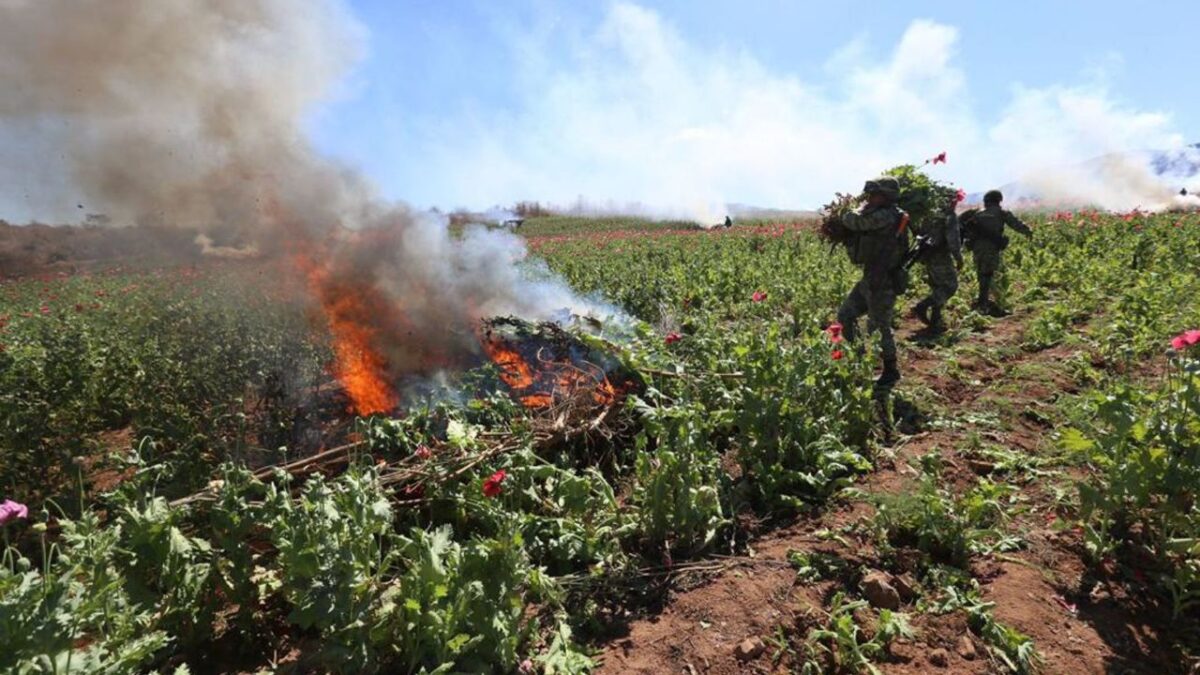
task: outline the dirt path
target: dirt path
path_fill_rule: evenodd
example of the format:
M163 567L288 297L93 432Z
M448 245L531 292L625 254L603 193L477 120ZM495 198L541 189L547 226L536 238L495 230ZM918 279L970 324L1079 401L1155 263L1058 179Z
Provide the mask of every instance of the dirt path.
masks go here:
M960 495L985 476L1020 484L1019 501L1008 529L1025 543L1019 551L972 559L970 571L997 620L1033 639L1045 673L1185 673L1184 665L1173 662L1156 627L1167 625L1163 611L1148 598L1130 597L1112 578L1094 579L1083 561L1080 536L1057 522L1055 490L1070 491L1070 467L1050 465L1059 398L1079 391L1070 364L1082 354L1066 346L1030 352L1020 349L1026 315L995 320L984 332L966 334L955 346L922 344L909 321L902 327L904 380L897 391L897 412L919 427L878 460L876 469L858 485L865 495L895 494L915 489L921 475L920 457L936 450L942 454L942 484ZM727 568L697 587L672 593L660 612L629 622L626 634L609 642L603 651L601 673L782 673L797 662L796 643L827 614L832 594L840 590L858 593L839 580L802 583L787 558L790 550L833 555L853 568L880 569L870 543L847 536L832 537L875 512L868 498L840 500L826 511L753 541L748 558L728 561ZM909 613L917 637L895 642L888 657L874 664L884 673L982 673L1003 671L961 611L940 615L918 611L912 598L900 610ZM1003 467L979 448L1011 449L1009 456L1031 460L1023 470Z

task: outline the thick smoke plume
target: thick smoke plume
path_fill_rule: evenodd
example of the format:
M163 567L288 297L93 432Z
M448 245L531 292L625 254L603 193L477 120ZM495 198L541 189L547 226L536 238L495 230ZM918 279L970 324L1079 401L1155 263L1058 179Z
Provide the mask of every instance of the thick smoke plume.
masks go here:
M1015 191L1017 197L1027 196L1043 206L1059 208L1096 207L1113 211L1127 211L1133 209L1154 212L1171 209L1200 209L1200 199L1197 195L1197 177L1172 175L1162 176L1155 173L1151 159L1140 153L1113 153L1083 164L1043 168L1028 172Z
M293 260L324 309L339 345L339 371L382 369L390 379L455 363L479 349L473 332L479 318L506 312L539 319L560 308L587 310L561 284L528 281L515 264L526 254L519 239L477 231L460 239L451 237L443 220L377 199L372 186L358 173L315 154L303 132L305 117L330 96L362 50L363 32L335 0L0 0L0 124L34 132L37 154L64 162L70 184L90 210L107 214L115 225L169 225L199 230L196 245L209 254L244 257L258 255ZM17 160L37 164L39 155Z

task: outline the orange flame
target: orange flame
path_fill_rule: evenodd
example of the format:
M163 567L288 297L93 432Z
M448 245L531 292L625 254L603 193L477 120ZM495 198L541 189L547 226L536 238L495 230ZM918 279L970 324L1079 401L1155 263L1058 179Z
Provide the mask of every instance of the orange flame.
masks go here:
M537 360L536 367L530 364L518 350L501 340L485 337L482 341L483 348L488 357L499 369L499 377L512 391L522 405L530 409L549 408L557 401L583 388L589 388L593 401L599 405L610 404L618 394L600 367L585 362L579 365L569 360Z
M320 303L332 336L335 360L333 371L351 400L353 411L361 416L392 411L398 406L398 397L388 377L388 359L377 350L381 342L377 318L389 309L389 304L379 289L368 283L342 278L330 273L328 266L320 264L313 255L297 255L295 259L300 267L306 271L309 287Z
M352 401L355 412L361 416L392 411L398 406L398 398L387 378L387 360L375 350L374 345L378 343L378 331L372 328L369 322L369 304L363 300L373 289L358 289L367 293L348 293L323 303L333 337L336 363L335 372Z

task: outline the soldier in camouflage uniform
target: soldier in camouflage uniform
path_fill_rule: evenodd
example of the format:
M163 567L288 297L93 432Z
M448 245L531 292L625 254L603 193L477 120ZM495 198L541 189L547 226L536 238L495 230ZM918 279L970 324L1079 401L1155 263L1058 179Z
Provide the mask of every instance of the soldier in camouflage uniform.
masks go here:
M857 320L866 313L868 320L868 331L879 331L884 368L876 384L881 388L889 388L900 380L892 321L897 294L903 293L906 279L902 261L906 247L908 215L896 206L900 186L895 178L884 176L866 183L864 189L869 201L857 210L843 216L842 225L855 235L849 247L851 261L863 269L862 277L842 303L838 311L838 321L842 324L846 340L857 340Z
M958 288L958 272L963 263L959 221L951 205L944 217L934 218L921 234L924 239L920 261L924 264L931 293L914 307L914 313L924 324L937 331L944 330L943 309Z
M1026 236L1032 236L1030 228L1009 211L1001 207L1003 196L999 190L991 190L984 195L984 209L972 209L963 213L960 219L964 234L968 240L968 245L972 252L979 282L979 292L975 307L980 313L995 314L1000 310L990 301L990 289L1001 262L1001 253L1008 244L1008 239L1004 233L1006 226Z

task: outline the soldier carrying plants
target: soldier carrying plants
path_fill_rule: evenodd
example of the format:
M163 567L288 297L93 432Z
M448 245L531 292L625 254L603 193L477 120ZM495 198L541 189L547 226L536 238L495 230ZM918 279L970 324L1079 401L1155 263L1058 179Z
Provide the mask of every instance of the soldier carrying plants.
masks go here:
M908 247L908 214L897 206L900 191L897 179L891 176L883 176L866 182L863 191L867 201L854 210L845 209L831 215L827 221L830 238L844 244L852 262L862 269L862 276L840 306L837 316L847 340L854 341L858 335L858 320L865 314L868 319L868 331L879 331L884 370L875 385L881 389L889 389L901 379L897 363L897 351L892 323L896 299L907 288L907 274L902 263Z

